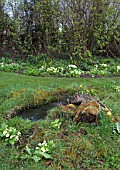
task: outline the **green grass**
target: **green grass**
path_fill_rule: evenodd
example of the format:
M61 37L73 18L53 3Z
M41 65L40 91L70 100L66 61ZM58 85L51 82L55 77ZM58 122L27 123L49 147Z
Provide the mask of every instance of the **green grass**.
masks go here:
M79 87L82 83L85 89L94 89L95 93L95 97L101 101L110 108L114 117L119 117L120 109L119 105L120 103L120 90L116 90L116 86L120 86L120 77L104 78L69 78L39 77L29 76L11 73L0 72L0 103L1 101L0 110L0 117L1 115L0 123L4 122L10 126L12 126L19 130L22 134L20 141L15 146L5 145L1 139L0 144L0 164L1 170L14 170L12 169L21 170L29 170L34 169L39 170L46 170L44 169L53 170L61 169L68 170L77 170L81 169L92 170L102 170L100 169L109 170L107 169L120 170L120 136L116 128L116 124L110 121L108 117L101 112L100 113L101 118L98 124L93 124L81 123L77 125L72 122L71 118L67 117L67 119L60 115L61 127L62 128L58 129L51 128L51 123L57 118L60 113L59 108L55 108L49 111L47 118L33 123L29 121L22 120L22 119L16 116L12 118L8 118L8 114L10 114L12 109L13 112L28 106L39 105L56 99L65 93L69 93L71 94L80 89ZM22 153L24 150L26 145L33 149L36 147L39 142L43 141L43 139L50 140L54 140L56 146L53 151L53 160L48 160L42 159L40 162L36 163L31 159L24 160L20 158Z

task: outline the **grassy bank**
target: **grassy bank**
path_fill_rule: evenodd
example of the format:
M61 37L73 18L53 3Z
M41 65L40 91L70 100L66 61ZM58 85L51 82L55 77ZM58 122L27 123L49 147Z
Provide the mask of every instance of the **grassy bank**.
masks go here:
M28 76L19 74L11 73L0 72L0 101L1 105L0 107L1 125L4 121L9 127L15 127L21 134L20 139L14 145L8 144L6 146L4 140L0 139L0 164L2 170L16 169L21 170L30 170L34 168L37 170L43 170L47 169L51 170L55 169L55 170L59 169L70 170L85 169L89 170L96 169L116 169L120 169L120 147L119 143L120 141L119 126L118 121L119 123L119 117L120 109L119 105L120 101L120 77L104 78L68 78L40 77ZM15 116L18 111L23 109L27 107L35 106L46 103L61 97L64 93L71 94L75 92L81 92L81 87L82 85L82 90L86 91L92 95L110 108L112 113L112 118L107 117L103 112L100 112L100 116L101 118L97 124L93 124L81 123L77 125L73 123L69 117L65 118L61 116L56 124L61 126L55 126L55 120L58 119L57 114L61 114L59 108L54 108L50 110L46 119L44 120L40 120L36 122L32 122L28 120L23 120L19 117ZM51 154L52 158L47 159L43 156L35 154L35 148L37 147L38 143L42 143L44 140L48 142L54 140L54 148L51 147L50 156Z

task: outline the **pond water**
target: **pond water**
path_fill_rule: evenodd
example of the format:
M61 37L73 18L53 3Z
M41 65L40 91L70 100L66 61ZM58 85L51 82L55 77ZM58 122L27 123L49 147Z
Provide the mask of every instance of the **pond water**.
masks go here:
M62 100L60 101L52 102L45 105L39 106L40 107L30 108L26 110L22 110L19 114L18 112L17 116L21 117L25 120L28 119L32 121L32 122L36 121L40 119L45 119L47 115L47 113L49 110L62 104L64 105L66 104L66 100Z

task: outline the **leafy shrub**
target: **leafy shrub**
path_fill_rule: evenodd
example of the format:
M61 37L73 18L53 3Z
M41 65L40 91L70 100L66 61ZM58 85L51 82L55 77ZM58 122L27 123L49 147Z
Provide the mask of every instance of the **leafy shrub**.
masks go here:
M47 55L45 54L40 54L36 56L30 55L29 54L27 61L30 62L30 63L35 65L41 62L41 61L45 61L47 57Z

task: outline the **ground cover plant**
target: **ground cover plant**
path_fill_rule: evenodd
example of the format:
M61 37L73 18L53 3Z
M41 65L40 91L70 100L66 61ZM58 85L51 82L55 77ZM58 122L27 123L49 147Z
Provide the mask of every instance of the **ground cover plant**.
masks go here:
M1 97L0 114L1 118L0 121L1 125L0 130L0 164L2 170L9 169L33 169L31 168L40 169L105 169L111 169L115 170L120 168L120 144L119 146L120 138L120 110L119 106L120 100L120 77L104 78L76 78L36 77L19 74L3 72L0 72L0 91ZM112 116L108 116L101 111L100 114L100 120L95 124L84 123L74 124L69 115L63 115L59 107L52 108L48 113L46 119L33 122L29 120L24 120L17 116L18 111L28 107L36 106L58 100L60 98L65 94L70 95L74 94L75 92L86 93L90 94L103 103L111 110ZM11 135L11 129L13 130Z
M77 60L58 59L60 60L54 59L56 58L52 59L48 58L45 54L43 54L36 56L32 56L30 55L27 59L27 61L16 60L10 59L6 57L2 57L0 60L0 69L1 71L12 72L22 73L23 74L37 76L49 76L68 77L73 77L90 76L94 77L97 76L107 76L120 75L120 60L118 59L94 57L94 59L88 60L87 59L81 60L75 61Z

